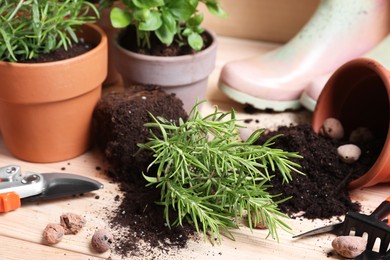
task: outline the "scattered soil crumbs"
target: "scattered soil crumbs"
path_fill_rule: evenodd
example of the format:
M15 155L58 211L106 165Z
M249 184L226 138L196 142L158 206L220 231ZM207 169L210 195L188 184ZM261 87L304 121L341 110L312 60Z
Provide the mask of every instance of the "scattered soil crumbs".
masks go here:
M185 248L190 237L196 239L194 226L184 222L182 226L173 227L169 228L165 223L164 208L155 203L159 198L160 192L156 189L145 187L145 183L127 183L121 182L119 186L124 195L123 199L119 207L115 209L112 216L110 216L110 228L119 232L120 237L115 238L113 250L118 254L124 257L134 256L143 257L148 256L158 260L164 255L171 253L172 249L178 249Z
M304 157L303 159L293 160L303 167L299 169L306 174L304 175L293 173L293 180L288 184L282 182L281 175L277 173L270 183L274 186L268 190L272 194L284 194L278 198L293 197L289 200L279 205L281 210L292 217L298 213L303 213L304 218L313 219L317 218L324 219L342 215L349 211L360 211L360 204L356 202L352 202L348 194L347 184L352 180L362 176L372 166L379 154L383 143L378 141L367 144L358 144L362 150L362 154L359 160L353 164L347 164L340 161L337 154L337 147L347 142L337 141L315 134L310 125L297 125L299 126L281 127L276 131L270 132L261 136L257 143L261 144L270 137L279 134L284 134L275 140L274 148L279 148L286 151L297 152Z

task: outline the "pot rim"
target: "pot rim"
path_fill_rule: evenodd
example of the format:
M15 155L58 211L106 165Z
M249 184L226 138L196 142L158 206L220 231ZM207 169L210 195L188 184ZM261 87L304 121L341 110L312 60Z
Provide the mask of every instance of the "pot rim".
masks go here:
M381 63L373 59L361 57L363 58L357 58L350 61L341 66L332 76L326 84L324 89L319 98L317 104L319 104L316 108L314 112L312 123L313 130L318 133L323 121L328 117L335 117L334 112L336 111L324 112L325 107L322 107L322 96L328 95L329 91L336 91L327 86L332 83L346 71L356 67L368 69L379 78L386 90L387 98L390 104L390 71L385 68ZM385 137L382 149L379 154L374 163L366 173L360 177L348 183L348 189L354 189L364 187L372 186L381 182L385 182L389 175L390 174L383 171L389 161L387 153L387 149L390 149L390 120L387 125L389 126Z
M355 189L355 188L372 186L381 182L386 181L386 177L389 173L385 176L386 172L382 169L385 168L389 160L385 157L389 157L387 153L388 149L390 149L390 132L388 129L386 136L382 149L372 167L362 176L350 182L348 187L351 189ZM389 79L390 73L382 64L372 59L368 58L360 58L353 61L358 64L361 62L363 67L367 67L377 74L386 88L386 90L389 102L390 104L390 83ZM390 120L389 122L389 128L390 130Z
M0 62L0 77L4 82L0 86L0 101L10 103L39 103L52 101L65 100L80 95L86 91L91 91L96 88L101 86L107 74L107 51L108 43L106 34L98 27L94 25L87 25L84 31L86 38L97 44L96 47L80 55L67 59L59 61L38 63L34 64L26 63Z
M208 29L205 29L205 33L206 31L210 36L212 40L212 43L205 49L198 52L194 54L189 54L177 56L158 56L142 54L134 52L122 47L118 42L118 38L119 34L126 28L123 28L117 32L114 38L114 44L115 46L121 53L132 56L137 57L143 60L148 61L166 62L167 63L172 62L176 62L184 60L192 59L203 56L208 55L208 53L213 51L217 47L218 43L216 34L212 31Z
M4 66L4 65L8 66L10 65L16 67L24 67L28 66L35 67L50 67L55 65L59 65L74 62L74 60L79 59L88 59L90 55L91 56L95 55L96 52L100 52L102 48L104 48L107 43L107 37L104 31L98 26L94 24L89 23L81 26L81 28L86 27L88 27L96 31L100 35L100 39L96 46L92 49L80 55L71 58L55 61L48 62L32 63L8 62L10 61L0 61L0 66Z

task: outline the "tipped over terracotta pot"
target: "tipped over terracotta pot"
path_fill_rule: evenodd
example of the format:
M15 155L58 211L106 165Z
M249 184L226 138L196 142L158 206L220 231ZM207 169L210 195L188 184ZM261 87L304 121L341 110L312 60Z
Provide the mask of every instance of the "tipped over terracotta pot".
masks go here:
M332 117L340 120L344 127L346 137L355 129L359 127L366 127L370 129L379 140L383 140L383 147L377 159L371 168L361 177L349 183L349 189L372 186L376 184L390 182L390 136L389 132L390 120L390 71L385 69L381 64L374 60L366 58L360 58L351 61L343 65L334 73L325 86L318 100L313 119L313 130L318 133L321 126L325 119Z

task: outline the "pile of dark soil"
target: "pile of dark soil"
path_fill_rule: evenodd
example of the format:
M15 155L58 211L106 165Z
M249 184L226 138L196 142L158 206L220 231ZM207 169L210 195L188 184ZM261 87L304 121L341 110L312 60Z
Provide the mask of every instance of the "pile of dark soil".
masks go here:
M132 256L145 257L145 255L153 255L152 259L157 259L161 256L168 253L174 249L181 249L186 247L188 241L191 237L195 238L194 234L196 233L194 226L184 222L182 226L168 227L165 221L164 208L155 203L159 200L160 190L149 187L145 187L145 183L139 182L119 182L120 189L124 196L119 207L109 214L109 222L111 230L116 230L120 233L120 237L115 237L114 250L119 255L126 257Z
M111 166L108 174L118 184L123 196L120 206L112 212L108 210L109 226L121 234L115 237L114 246L114 251L123 256L142 256L150 253L155 249L162 254L174 248L181 248L185 247L190 236L196 232L192 225L186 224L181 227L174 227L170 228L165 224L164 208L154 203L159 200L160 191L152 187L146 187L146 182L141 174L151 162L153 158L148 152L142 152L135 157L133 156L138 150L137 144L146 142L150 134L144 124L152 121L150 117L149 112L156 116L160 116L173 121L178 122L179 117L186 119L187 115L183 108L182 101L172 95L167 94L154 86L133 86L123 92L115 92L105 95L98 104L95 110L93 123L94 138L98 146Z
M126 182L130 182L143 178L140 173L145 170L152 160L151 154L145 151L141 152L135 158L134 155L139 149L137 144L147 142L150 135L149 130L144 124L153 121L149 113L155 116L160 116L177 123L179 118L186 120L187 115L183 107L183 103L173 94L169 95L157 87L152 85L135 85L128 88L124 91L107 93L99 102L94 112L93 119L94 139L97 145L104 154L110 164L115 171L112 171L113 177L119 181ZM158 130L155 134L159 134Z
M287 201L279 204L281 211L288 214L293 217L296 213L303 212L303 216L309 219L313 219L317 218L324 219L342 215L349 211L359 211L360 207L359 203L351 201L348 192L347 186L349 182L363 175L372 166L379 154L383 145L382 141L376 141L365 144L357 144L362 150L362 154L359 160L352 164L348 164L341 162L338 157L337 152L337 147L346 143L346 141L337 141L315 134L310 125L297 125L288 127L284 126L275 131L262 135L256 143L261 144L270 137L279 134L283 135L277 138L273 147L292 152L297 152L304 158L293 160L301 165L300 169L305 175L293 173L293 181L284 184L281 175L276 172L276 176L270 182L274 186L268 190L272 194L282 194L279 198L293 197Z

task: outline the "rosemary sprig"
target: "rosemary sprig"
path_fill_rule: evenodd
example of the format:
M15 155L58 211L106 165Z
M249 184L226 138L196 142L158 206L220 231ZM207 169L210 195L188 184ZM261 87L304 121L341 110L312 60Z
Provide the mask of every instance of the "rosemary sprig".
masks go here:
M82 24L95 22L99 14L98 10L93 4L86 0L0 0L0 60L5 61L17 62L21 60L34 58L43 53L47 53L62 47L66 50L73 44L79 41L76 32Z
M250 228L252 228L251 212L258 212L254 215L256 223L261 222L266 225L272 238L278 239L277 227L290 231L290 227L280 218L288 217L279 211L277 197L270 195L267 191L269 181L272 177L275 169L279 169L285 182L289 182L292 178L290 172L295 171L301 173L298 169L300 165L291 161L290 158L302 158L296 153L271 148L275 137L260 145L253 144L264 130L256 130L247 141L243 142L239 137L237 120L233 110L226 113L220 112L216 107L214 112L209 115L202 117L197 104L191 112L187 121L180 120L178 125L160 117L150 116L154 121L145 125L150 128L151 138L147 143L139 144L140 148L152 151L155 158L149 167L157 165L157 176L144 176L149 184L161 189L161 197L159 203L165 207L165 218L168 225L181 225L184 218L195 224L198 233L201 229L205 235L209 231L213 240L216 236L220 242L221 229L225 231L234 239L233 235L229 232L229 228L238 228L234 218L248 214ZM177 218L172 221L169 214L171 208L177 212Z

